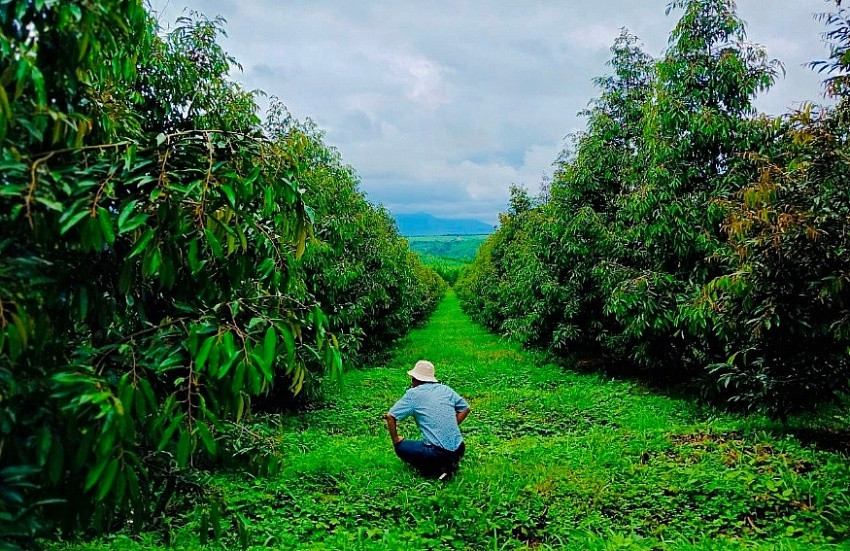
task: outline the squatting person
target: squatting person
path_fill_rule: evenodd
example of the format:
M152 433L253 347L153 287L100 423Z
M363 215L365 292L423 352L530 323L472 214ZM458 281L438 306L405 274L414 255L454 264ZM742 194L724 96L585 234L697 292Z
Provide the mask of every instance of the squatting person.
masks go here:
M435 367L430 361L419 360L408 374L411 378L411 386L389 411L386 415L387 426L397 455L424 475L438 477L442 480L452 476L457 469L460 460L465 452L465 447L459 426L471 411L468 403L450 387L440 383L435 377ZM412 414L422 435L422 440L406 440L398 435L397 423Z

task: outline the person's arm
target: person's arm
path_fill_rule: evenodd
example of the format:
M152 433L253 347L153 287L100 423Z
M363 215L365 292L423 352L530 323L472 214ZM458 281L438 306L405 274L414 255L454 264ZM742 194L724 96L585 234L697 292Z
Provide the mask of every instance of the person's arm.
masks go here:
M456 413L456 418L458 426L463 422L470 412L471 410L468 406L466 409L460 412Z
M460 395L453 391L454 408L456 412L456 418L458 426L463 422L470 412L470 407L466 400L460 396Z
M397 430L397 422L395 418L391 413L387 413L385 418L386 418L387 427L391 437L393 445L400 443L404 438L399 436Z

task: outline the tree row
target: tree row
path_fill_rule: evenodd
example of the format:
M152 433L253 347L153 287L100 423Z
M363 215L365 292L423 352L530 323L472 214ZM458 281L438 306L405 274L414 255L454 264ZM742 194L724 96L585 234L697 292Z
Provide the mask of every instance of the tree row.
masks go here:
M411 253L387 212L366 202L355 175L312 124L297 122L275 100L265 121L258 116L257 96L227 78L237 63L220 48L221 20L183 18L173 32L162 36L140 0L14 0L0 4L0 420L0 540L28 546L39 528L103 530L132 526L137 531L153 525L188 495L205 500L199 470L234 460L230 432L256 409L285 410L303 396L318 397L325 381L393 341L431 314L446 285ZM265 472L280 469L273 443L262 441Z
M534 199L521 189L513 189L510 210L456 287L466 311L490 328L563 355L593 360L589 363L663 383L697 384L707 396L747 408L762 408L779 416L836 398L850 383L850 158L847 154L850 135L850 14L844 6L824 16L830 59L811 65L827 75L826 90L832 106L804 105L785 116L769 117L757 113L752 100L770 87L783 69L763 48L748 42L732 0L677 0L667 9L682 13L659 60L643 53L636 38L624 30L612 47L611 74L596 80L600 93L584 113L588 125L562 154L548 193Z

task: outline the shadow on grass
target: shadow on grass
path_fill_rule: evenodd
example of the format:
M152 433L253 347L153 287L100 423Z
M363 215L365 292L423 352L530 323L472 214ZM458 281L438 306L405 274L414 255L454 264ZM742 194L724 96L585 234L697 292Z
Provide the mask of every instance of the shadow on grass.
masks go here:
M640 368L626 362L614 360L600 355L575 355L559 356L543 350L529 348L530 352L535 353L564 369L587 375L602 375L634 385L645 392L715 408L720 411L745 417L763 415L758 411L747 411L743 405L728 401L728 397L708 383L707 379L700 379L691 371L670 369L664 370L653 370ZM850 410L850 400L838 397L833 403L828 403L816 411L793 414L781 421L772 419L760 429L777 436L792 436L805 446L822 451L842 454L850 459L850 425L847 421Z
M816 448L825 451L842 454L850 459L850 429L844 429L801 427L803 428L789 428L785 432L795 437L804 445Z

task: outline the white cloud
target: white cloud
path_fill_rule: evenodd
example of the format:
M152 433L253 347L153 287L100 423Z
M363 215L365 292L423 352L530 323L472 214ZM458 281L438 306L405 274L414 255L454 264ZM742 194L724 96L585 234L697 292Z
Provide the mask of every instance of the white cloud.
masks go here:
M427 2L313 0L150 0L156 8L168 7L163 16L172 21L186 5L212 16L222 14L228 21L225 47L245 66L245 73L234 75L249 88L260 88L281 98L297 118L312 117L327 133L327 139L361 175L362 186L370 198L397 212L423 211L442 216L476 216L492 223L506 206L510 184L524 185L536 193L543 175L549 175L565 136L585 124L576 114L597 94L591 79L608 72L609 47L623 25L640 37L651 55L661 55L677 14L663 16L668 0L578 0L558 3L547 0L431 0ZM784 61L789 75L758 101L758 107L774 114L784 112L802 100L819 100L821 79L802 66L806 62L826 55L820 40L822 25L811 18L810 13L830 8L819 0L738 0L739 13L749 22L750 39L768 47L769 54Z
M605 23L594 23L570 30L567 34L567 38L571 46L583 49L608 50L611 46L615 38L619 35L620 31L618 26Z
M443 75L448 72L447 68L429 59L419 56L406 54L388 56L385 58L398 77L403 81L406 91L405 96L413 102L421 105L429 110L433 110L449 101L448 92L443 80Z

